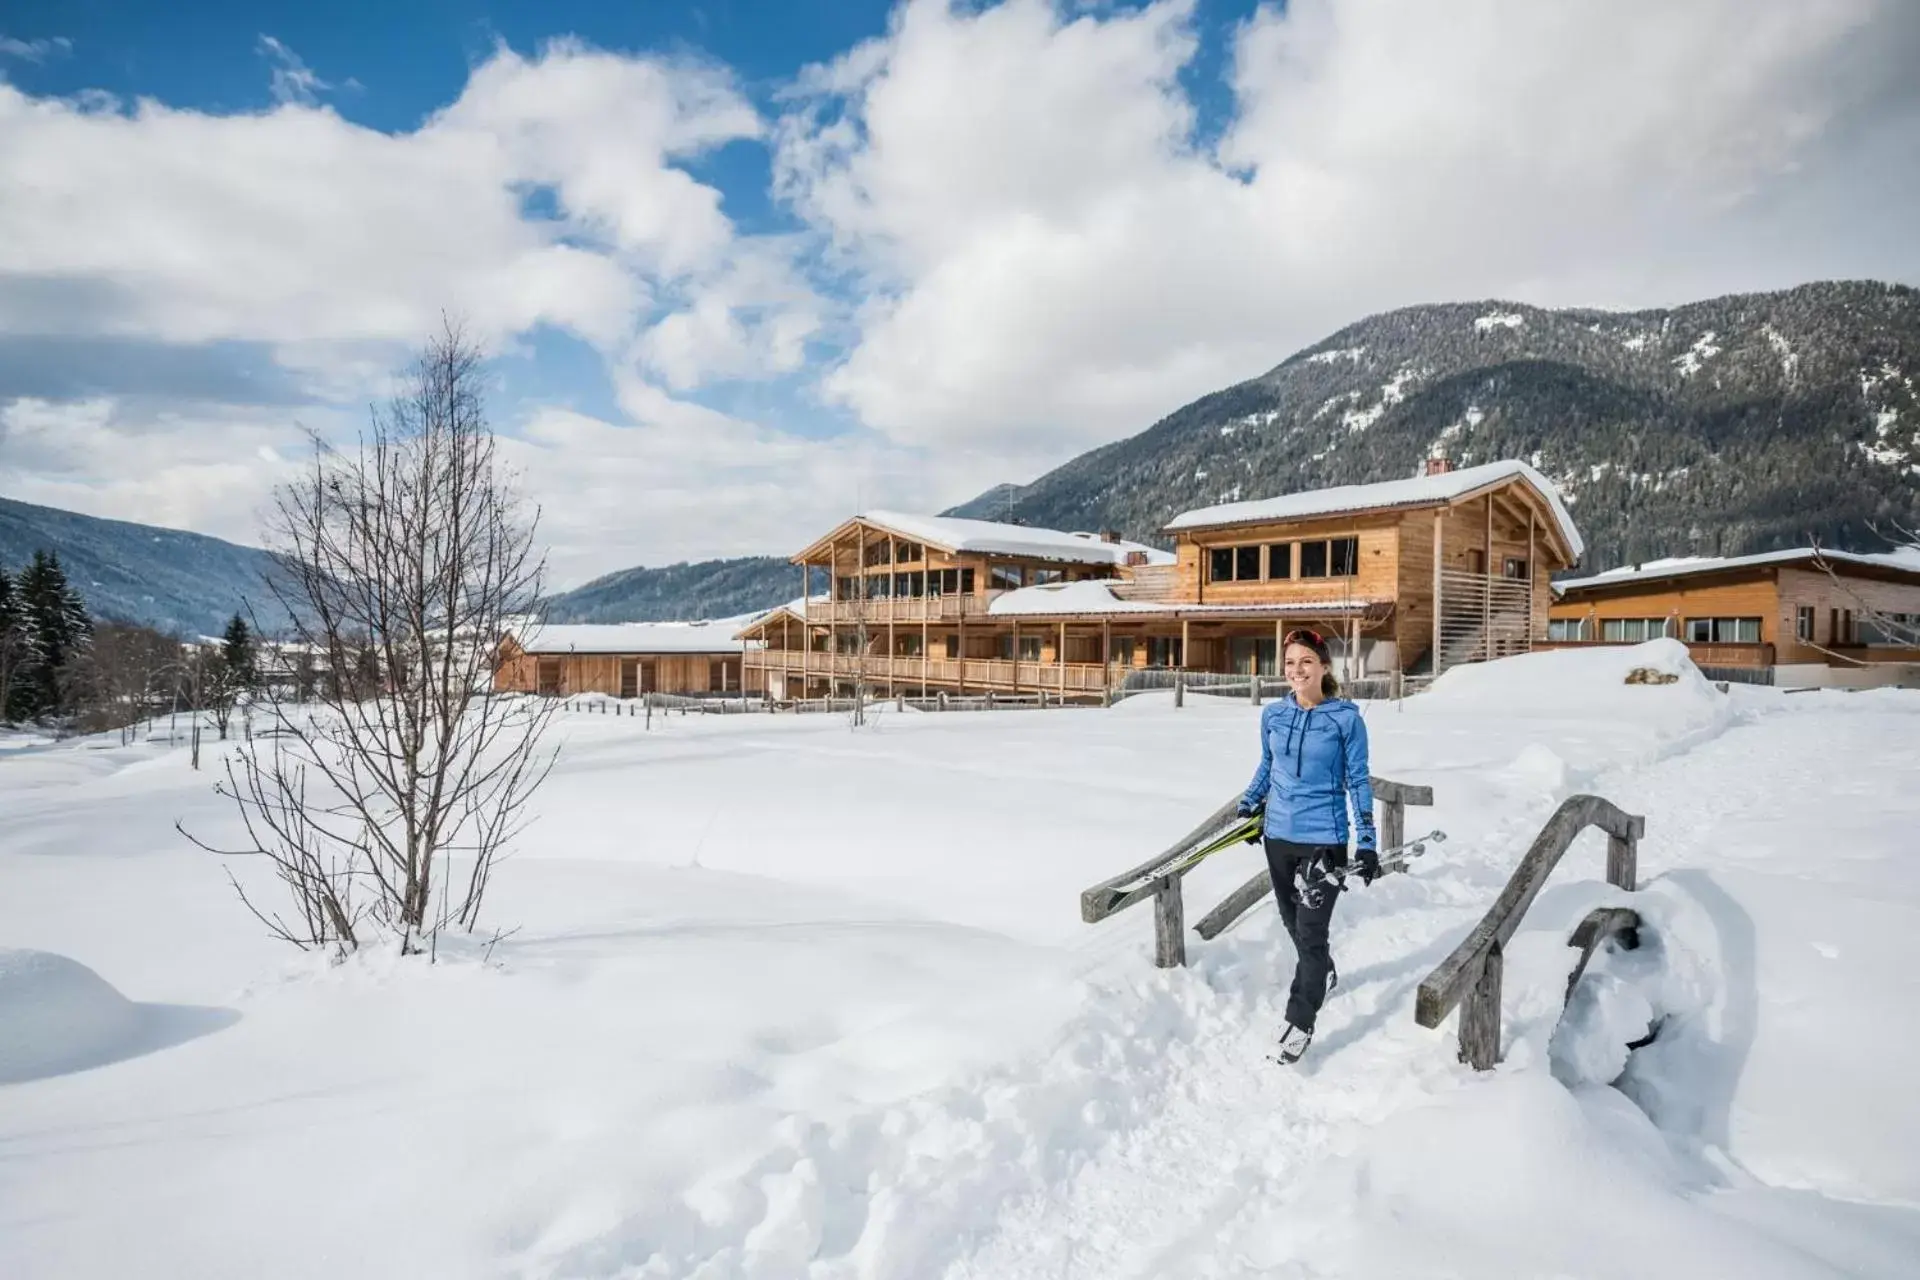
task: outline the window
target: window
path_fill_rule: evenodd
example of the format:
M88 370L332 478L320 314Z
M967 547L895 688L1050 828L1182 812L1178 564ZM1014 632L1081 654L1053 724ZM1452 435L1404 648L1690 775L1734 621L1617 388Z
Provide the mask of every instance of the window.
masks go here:
M1759 643L1761 634L1761 619L1757 618L1689 618L1686 625L1686 639L1691 643Z
M1331 567L1331 576L1339 577L1354 576L1358 571L1358 539L1354 537L1332 539L1329 544Z
M1548 626L1548 639L1555 641L1582 641L1586 639L1586 619L1550 619Z
M1836 646L1840 641L1840 611L1836 608L1831 608L1829 612L1828 643Z
M1798 606L1796 613L1796 638L1802 641L1810 643L1814 640L1815 612L1813 606Z
M1303 578L1323 578L1327 576L1327 544L1323 542L1301 542L1299 546L1299 576Z
M1293 547L1291 543L1276 543L1268 546L1268 576L1272 579L1289 579L1292 575L1292 557Z
M1503 577L1512 580L1527 581L1530 577L1528 559L1520 557L1505 557L1503 565Z
M1261 546L1256 544L1238 546L1210 548L1209 553L1209 580L1213 582L1258 581L1261 576Z
M1057 569L1034 568L1031 573L1031 585L1043 585L1064 581L1064 571Z
M1606 619L1602 621L1602 641L1635 643L1665 637L1667 629L1667 620L1663 618L1634 618L1630 619Z
M1113 638L1111 653L1113 662L1121 666L1132 667L1134 660L1135 642L1132 636L1121 636Z
M1038 636L1027 635L1019 637L1019 659L1024 662L1038 662L1041 657L1042 639Z
M1151 667L1177 667L1182 665L1181 641L1176 637L1150 637L1147 641L1147 664Z
M959 635L950 633L944 636L944 656L946 660L959 660L960 654Z
M1842 612L1842 629L1843 643L1850 646L1856 643L1853 611L1849 609Z
M896 637L899 647L897 656L912 657L921 657L923 652L922 636L912 632L907 632Z
M1023 567L1016 565L992 565L990 569L990 587L994 590L1008 590L1020 588L1025 585Z
M960 593L964 595L973 595L975 588L975 570L971 568L966 568L961 571Z
M1272 637L1262 638L1235 638L1230 641L1230 651L1232 670L1238 674L1256 674L1267 676L1276 674L1274 662L1275 642Z

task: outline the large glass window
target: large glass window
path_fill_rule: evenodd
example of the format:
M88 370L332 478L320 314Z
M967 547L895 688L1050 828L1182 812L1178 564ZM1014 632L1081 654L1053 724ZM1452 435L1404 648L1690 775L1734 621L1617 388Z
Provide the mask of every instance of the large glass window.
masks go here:
M1299 555L1300 561L1299 574L1300 578L1323 578L1328 576L1328 544L1323 541L1299 543Z
M993 565L990 569L990 584L992 590L1008 590L1017 589L1025 585L1023 567L1016 565Z
M1148 665L1152 667L1178 667L1182 665L1182 648L1180 639L1176 637L1151 637L1146 641Z
M1261 576L1261 545L1256 544L1235 547L1235 580L1246 581L1258 580Z
M1274 543L1267 548L1268 566L1268 578L1273 579L1289 579L1292 575L1293 543Z
M1629 642L1636 643L1665 636L1667 623L1665 618L1632 618L1628 619L1606 619L1602 621L1602 640L1612 642Z
M1586 639L1586 619L1550 619L1548 628L1550 640L1561 641L1578 641Z
M1064 571L1056 568L1035 568L1031 573L1031 585L1042 585L1064 581Z
M1686 639L1693 643L1759 643L1761 635L1761 618L1691 618L1686 621Z
M1337 577L1357 575L1358 569L1358 537L1332 539L1329 544L1330 574Z
M1274 663L1275 643L1274 638L1240 637L1229 641L1232 670L1238 674L1256 674L1267 676L1277 674Z

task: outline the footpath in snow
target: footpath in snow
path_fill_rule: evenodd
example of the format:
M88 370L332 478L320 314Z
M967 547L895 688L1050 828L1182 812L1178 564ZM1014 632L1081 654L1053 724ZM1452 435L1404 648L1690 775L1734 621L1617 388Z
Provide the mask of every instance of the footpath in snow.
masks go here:
M1254 710L1233 700L1139 698L1112 710L884 716L858 731L836 717L564 718L565 752L519 855L498 872L491 922L516 931L492 948L445 939L438 966L370 954L338 967L287 955L233 900L220 865L173 834L175 818L219 837L234 821L179 750L17 740L0 752L0 948L0 1085L0 1275L842 1277L1911 1275L1920 1237L1920 1109L1903 1087L1920 1030L1905 947L1920 931L1920 694L1717 693L1665 642L1630 651L1542 655L1453 672L1429 695L1366 708L1376 774L1434 786L1435 808L1409 811L1409 830L1444 827L1450 840L1418 868L1342 899L1333 931L1341 978L1308 1059L1291 1070L1268 1062L1293 958L1269 901L1175 972L1153 970L1144 911L1080 925L1077 891L1158 849L1246 782L1257 752ZM1560 799L1592 790L1648 818L1635 904L1651 922L1646 948L1597 958L1562 1022L1569 930L1592 906L1630 899L1605 885L1599 833L1577 842L1506 954L1506 1061L1479 1075L1453 1061L1453 1033L1412 1023L1413 988L1479 917ZM1188 880L1190 920L1256 868L1252 849L1223 854ZM1625 666L1652 661L1682 675L1674 685L1624 686ZM1629 1059L1624 1044L1657 1017L1661 1036Z

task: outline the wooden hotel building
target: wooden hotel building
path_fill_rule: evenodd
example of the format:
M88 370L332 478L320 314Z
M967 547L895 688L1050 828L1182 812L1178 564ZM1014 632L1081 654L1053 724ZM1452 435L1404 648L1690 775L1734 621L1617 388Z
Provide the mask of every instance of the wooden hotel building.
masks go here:
M1326 634L1347 677L1415 674L1528 649L1546 637L1551 574L1575 565L1583 549L1578 532L1553 485L1527 464L1511 460L1456 470L1436 459L1424 475L1404 480L1327 489L1186 511L1164 526L1171 552L1103 534L877 511L850 518L793 556L803 585L825 569L831 590L766 613L740 632L747 668L777 700L848 692L857 680L884 692L1051 692L1066 698L1098 697L1147 669L1276 675L1280 636L1302 624Z

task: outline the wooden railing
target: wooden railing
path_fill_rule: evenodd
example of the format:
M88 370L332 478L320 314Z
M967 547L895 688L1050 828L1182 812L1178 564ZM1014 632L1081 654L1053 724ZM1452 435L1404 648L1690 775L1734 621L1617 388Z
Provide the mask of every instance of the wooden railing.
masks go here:
M889 622L900 623L941 622L986 615L995 599L1004 594L1004 590L991 590L983 594L953 594L910 597L875 597L865 601L853 600L810 601L806 608L806 620L815 623L853 623L864 619L869 626L883 626Z
M1081 916L1087 924L1097 923L1150 897L1155 903L1155 965L1163 968L1184 966L1186 958L1181 880L1190 868L1172 867L1184 853L1208 835L1221 829L1233 815L1242 796L1236 794L1187 835L1147 862L1086 889L1081 896ZM1432 789L1379 778L1369 779L1381 811L1378 827L1383 841L1394 835L1388 847L1403 841L1405 804L1431 805ZM1195 930L1210 940L1253 905L1270 889L1270 872L1264 868L1205 917Z
M1100 693L1109 686L1108 669L1097 663L1052 663L1028 660L923 658L918 656L855 655L808 652L803 659L801 651L769 649L747 653L747 668L826 676L862 676L870 683L892 681L912 685L920 682L973 689L1065 690L1070 693ZM1131 667L1113 666L1111 681L1117 685Z
M1608 833L1607 881L1630 892L1636 888L1637 843L1644 834L1645 817L1628 814L1596 795L1577 795L1564 802L1544 826L1502 892L1480 923L1420 985L1416 1004L1416 1020L1422 1027L1437 1028L1456 1006L1460 1007L1459 1034L1460 1058L1478 1070L1491 1069L1499 1060L1503 951L1536 896L1575 838L1590 825Z

